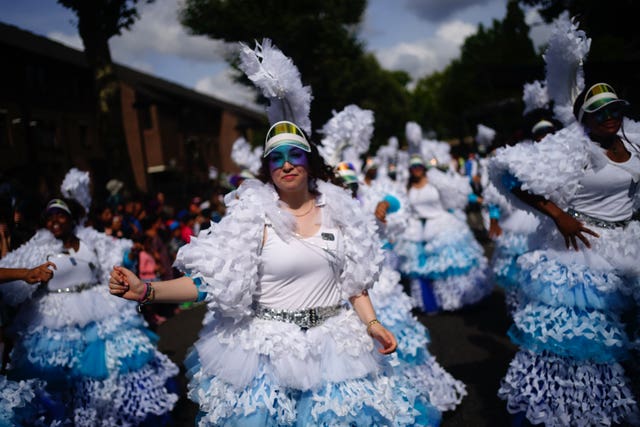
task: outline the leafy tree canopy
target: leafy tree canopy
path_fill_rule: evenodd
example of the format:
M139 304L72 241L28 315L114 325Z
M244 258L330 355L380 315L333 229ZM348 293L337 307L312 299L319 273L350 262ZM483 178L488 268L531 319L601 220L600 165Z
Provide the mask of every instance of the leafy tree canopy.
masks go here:
M521 4L538 8L540 14L546 22L551 22L565 10L569 11L570 16L575 17L582 28L592 40L591 48L584 66L585 70L585 76L588 82L606 81L612 84L621 96L626 96L631 102L635 116L640 117L640 75L637 71L640 67L640 32L637 28L638 12L638 2L633 0L602 1L598 0L520 0Z
M366 6L366 0L233 0L187 0L181 14L181 21L192 33L230 42L242 41L252 46L254 41L269 37L299 68L304 83L312 87L314 97L311 109L312 126L318 130L331 116L333 110L339 110L352 103L374 111L376 122L376 132L373 146L385 142L387 137L401 132L409 112L409 93L405 87L410 77L405 73L384 70L373 56L365 53L363 45L357 38L357 30Z
M462 137L475 134L478 123L509 132L519 123L523 107L521 101L523 83L544 77L542 59L537 55L529 36L529 28L524 20L524 15L516 1L509 1L507 8L507 14L502 21L494 20L492 27L486 29L481 24L476 34L467 38L462 46L460 58L456 59L443 71L426 77L417 83L413 96L413 111L420 116L414 118L426 129L434 129L440 138Z

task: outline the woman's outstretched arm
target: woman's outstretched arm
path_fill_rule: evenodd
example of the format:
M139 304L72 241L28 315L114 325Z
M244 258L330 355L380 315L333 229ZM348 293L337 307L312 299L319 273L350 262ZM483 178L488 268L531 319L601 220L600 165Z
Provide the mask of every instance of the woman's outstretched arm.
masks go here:
M195 301L198 299L198 291L197 287L192 279L186 276L173 280L145 283L132 272L124 267L116 266L112 270L109 282L110 293L129 300L147 303L149 302L176 303Z

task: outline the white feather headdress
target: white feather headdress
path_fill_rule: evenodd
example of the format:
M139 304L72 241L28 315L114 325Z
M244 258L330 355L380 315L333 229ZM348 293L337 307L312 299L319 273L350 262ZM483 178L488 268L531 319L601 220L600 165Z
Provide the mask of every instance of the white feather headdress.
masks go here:
M233 161L241 168L249 170L253 175L257 175L261 166L261 160L263 151L262 147L251 148L251 147L244 137L240 137L233 143L231 155Z
M486 148L490 146L495 138L496 132L495 130L487 126L478 123L477 128L477 133L475 138L478 145L482 146Z
M575 121L572 109L574 100L584 87L584 80L583 63L590 49L591 40L586 35L584 31L578 29L578 25L573 19L569 19L568 12L563 12L554 23L554 28L547 48L543 57L546 64L546 82L549 95L554 101L554 115L566 126Z
M240 68L255 85L261 90L265 97L269 99L270 104L267 110L268 117L271 124L284 120L290 121L294 123L309 135L311 133L310 108L312 97L310 87L302 85L300 72L290 58L286 56L276 47L272 44L271 40L264 38L261 44L256 41L256 48L252 49L240 42Z
M421 154L422 130L421 126L415 122L407 122L405 126L405 136L408 144L409 150L410 155Z
M547 108L549 104L549 95L547 89L546 82L537 80L532 83L525 83L523 87L523 95L522 99L525 106L523 113L525 115L534 110Z
M90 179L89 172L79 170L75 168L71 168L66 174L60 188L61 192L64 197L74 199L85 209L85 213L88 215L92 200L90 192Z
M374 129L374 115L372 110L364 110L355 105L348 105L341 111L337 113L334 111L333 116L323 127L320 131L324 136L318 149L327 164L331 166L335 166L342 161L351 162L358 171L362 170L360 156L367 152L369 148Z

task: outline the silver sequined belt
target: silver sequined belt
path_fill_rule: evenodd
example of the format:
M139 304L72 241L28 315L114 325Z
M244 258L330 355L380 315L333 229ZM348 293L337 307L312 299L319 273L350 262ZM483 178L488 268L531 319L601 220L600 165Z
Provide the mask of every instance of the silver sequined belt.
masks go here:
M571 208L567 209L567 213L576 219L588 224L602 228L609 229L613 229L626 226L632 221L631 219L619 221L608 221L596 218L577 211Z
M95 283L83 283L70 287L55 289L46 289L47 293L79 293L83 291L95 287L101 283L97 282Z
M269 308L257 305L255 308L255 317L260 319L281 321L295 324L303 329L308 329L319 325L329 318L338 315L343 309L344 305L338 305L323 307L319 307L295 311Z

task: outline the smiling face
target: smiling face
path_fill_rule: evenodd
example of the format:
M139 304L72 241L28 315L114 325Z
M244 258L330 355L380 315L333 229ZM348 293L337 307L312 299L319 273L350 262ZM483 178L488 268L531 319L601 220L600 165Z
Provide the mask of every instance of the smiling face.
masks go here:
M307 190L309 177L308 172L308 159L305 151L297 147L285 145L275 149L270 153L268 157L271 179L278 190L282 191L291 192Z
M612 104L614 105L604 107L594 113L586 114L585 113L584 122L589 131L589 133L595 136L605 138L615 135L620 129L622 122L622 113L621 106L617 104Z
M63 239L72 233L74 226L73 221L70 215L64 211L58 210L53 210L47 214L45 223L45 227L58 239Z

